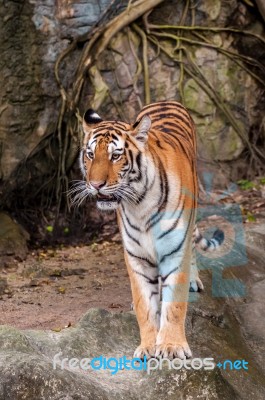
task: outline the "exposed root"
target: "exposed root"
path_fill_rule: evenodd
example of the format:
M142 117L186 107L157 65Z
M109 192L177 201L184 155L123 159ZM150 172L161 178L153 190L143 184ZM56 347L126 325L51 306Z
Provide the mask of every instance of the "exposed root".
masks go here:
M91 32L75 40L59 57L55 66L55 74L60 90L62 101L58 124L58 134L59 155L56 194L58 205L61 201L62 194L68 187L67 171L71 166L77 154L79 141L79 135L81 131L80 122L79 107L83 86L88 74L92 72L91 67L96 68L96 64L100 57L108 47L117 33L126 28L130 48L137 64L137 71L133 80L133 85L140 108L142 107L142 101L138 93L137 84L139 78L143 73L145 98L143 103L148 104L151 100L151 93L148 60L148 48L149 44L157 50L157 56L162 52L175 62L180 71L178 86L181 99L185 105L185 98L183 88L185 77L191 77L211 99L239 136L256 164L264 163L265 156L256 144L251 142L247 134L237 122L228 106L215 88L211 86L202 73L191 54L190 48L194 46L211 48L232 60L261 85L265 86L264 78L265 74L265 68L259 61L247 56L239 54L226 48L221 44L216 44L211 38L217 33L225 33L237 36L241 35L250 37L265 44L264 38L257 34L250 32L228 27L211 27L194 25L196 10L196 4L189 0L186 2L178 25L157 25L149 22L149 15L154 7L158 6L164 0L129 0L127 8L118 15L106 22L106 15L113 12L112 8L117 6L117 0L113 0L102 17L103 23L95 25ZM71 92L67 91L62 84L59 72L61 63L76 47L79 42L85 43L79 60ZM109 94L120 116L124 115L122 108L113 97L105 84L102 94L97 93L97 100L93 106L98 107L104 99L104 92ZM141 39L142 56L140 59L133 43L131 27ZM187 15L191 16L191 25L186 25ZM164 45L165 41L175 44L172 48ZM144 18L141 26L138 21L139 17ZM63 121L67 120L67 126L63 128ZM71 146L74 140L75 145Z

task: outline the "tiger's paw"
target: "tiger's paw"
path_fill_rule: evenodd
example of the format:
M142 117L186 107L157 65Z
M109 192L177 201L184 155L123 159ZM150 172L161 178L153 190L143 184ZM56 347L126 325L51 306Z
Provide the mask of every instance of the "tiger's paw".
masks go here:
M145 355L147 359L149 359L155 356L155 345L144 345L140 344L136 349L134 353L134 358L139 358L143 360L144 358Z
M173 343L168 343L164 344L164 343L157 345L156 348L155 357L158 358L167 358L171 360L175 358L185 359L186 358L190 358L192 357L192 353L187 342L185 341L181 343L177 343L171 344Z
M202 282L199 277L195 279L190 281L190 285L189 290L191 292L199 292L204 290L204 286Z

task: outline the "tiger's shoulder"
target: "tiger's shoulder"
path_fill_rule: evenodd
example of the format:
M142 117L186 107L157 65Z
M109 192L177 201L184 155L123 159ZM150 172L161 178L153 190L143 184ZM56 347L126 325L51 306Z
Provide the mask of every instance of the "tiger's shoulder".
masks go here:
M196 150L197 146L196 141L196 134L194 122L187 108L177 101L162 101L153 103L146 106L141 110L136 119L135 125L137 125L147 114L151 120L151 128L149 136L149 144L161 149L166 148L167 152L170 147L175 151L179 151L182 155L187 155L190 161L196 157Z
M186 107L185 107L180 103L176 101L159 101L161 102L152 103L144 107L136 117L136 123L142 119L146 115L150 116L152 123L152 128L167 132L168 130L165 129L165 123L169 126L173 127L176 122L185 129L194 131L194 123L190 114Z

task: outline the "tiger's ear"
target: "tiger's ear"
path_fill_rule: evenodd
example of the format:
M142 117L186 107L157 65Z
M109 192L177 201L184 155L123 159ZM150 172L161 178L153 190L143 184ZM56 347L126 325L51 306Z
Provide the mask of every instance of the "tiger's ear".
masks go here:
M85 113L83 117L83 128L84 132L90 131L94 126L95 125L101 122L102 122L102 120L100 116L92 109L88 109Z
M133 126L134 130L132 134L135 138L135 139L143 144L145 144L147 141L148 137L148 133L151 127L151 119L148 115L144 115L140 121L136 121Z

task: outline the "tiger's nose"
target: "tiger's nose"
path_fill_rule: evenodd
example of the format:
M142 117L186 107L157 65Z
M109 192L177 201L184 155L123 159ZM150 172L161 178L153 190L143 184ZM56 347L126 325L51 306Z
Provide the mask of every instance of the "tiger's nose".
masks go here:
M90 181L90 185L94 188L98 190L103 187L106 183L106 181Z

